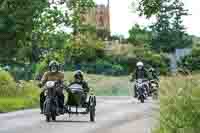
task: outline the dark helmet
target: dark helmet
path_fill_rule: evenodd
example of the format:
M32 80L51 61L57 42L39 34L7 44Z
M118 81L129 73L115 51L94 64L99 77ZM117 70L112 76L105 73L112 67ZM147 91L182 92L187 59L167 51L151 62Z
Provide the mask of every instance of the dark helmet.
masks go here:
M58 72L59 70L59 63L56 61L51 61L49 64L49 70L52 72Z
M79 70L75 72L74 77L76 79L83 80L83 72Z

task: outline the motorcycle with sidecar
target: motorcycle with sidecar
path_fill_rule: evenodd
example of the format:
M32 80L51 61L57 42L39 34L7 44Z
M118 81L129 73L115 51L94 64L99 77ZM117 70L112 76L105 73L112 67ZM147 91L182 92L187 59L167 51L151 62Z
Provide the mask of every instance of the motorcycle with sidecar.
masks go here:
M48 122L52 121L50 120L56 121L56 117L61 115L68 114L70 115L75 114L81 114L85 115L89 114L90 118L90 121L93 122L95 121L96 101L96 97L95 97L94 93L90 92L89 94L85 93L83 88L80 84L76 83L70 84L69 86L65 86L65 90L67 90L68 94L68 98L66 103L64 104L63 109L60 109L60 107L58 103L59 101L57 100L59 100L56 94L56 89L54 89L61 86L55 81L48 81L45 86L46 90L45 88L46 99L45 99L43 111L45 116L46 116L46 121ZM61 112L60 114L60 110L63 110L62 114Z

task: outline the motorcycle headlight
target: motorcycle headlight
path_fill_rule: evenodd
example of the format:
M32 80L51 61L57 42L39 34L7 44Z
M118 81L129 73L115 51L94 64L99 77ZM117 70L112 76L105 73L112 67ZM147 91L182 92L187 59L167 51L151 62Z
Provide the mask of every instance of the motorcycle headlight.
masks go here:
M46 84L47 89L48 88L51 88L55 86L55 82L53 81L48 81Z

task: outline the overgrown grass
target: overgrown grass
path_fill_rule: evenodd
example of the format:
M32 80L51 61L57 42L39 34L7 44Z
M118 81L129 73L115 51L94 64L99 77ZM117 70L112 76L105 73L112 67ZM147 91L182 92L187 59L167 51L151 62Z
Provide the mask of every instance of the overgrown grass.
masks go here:
M185 76L177 75L179 76L171 77L166 77L161 80L160 101L160 123L159 128L155 129L155 133L198 133L200 128L200 77L199 75L189 76Z
M35 107L38 105L39 101L39 89L33 81L26 82L24 81L19 82L21 83L16 83L13 79L10 74L4 71L0 71L0 113L12 111L29 108Z
M4 97L0 98L0 113L8 112L24 109L38 107L38 98L28 97Z

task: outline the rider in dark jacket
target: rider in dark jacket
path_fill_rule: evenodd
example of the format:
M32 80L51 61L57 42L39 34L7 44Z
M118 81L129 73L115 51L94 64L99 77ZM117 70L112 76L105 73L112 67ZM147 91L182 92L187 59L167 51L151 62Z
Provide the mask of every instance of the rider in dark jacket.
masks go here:
M90 90L90 88L89 88L87 83L84 79L83 72L79 70L75 72L74 77L74 82L72 83L77 83L82 85L83 88L85 93L88 93Z
M135 73L133 73L131 81L133 81L139 79L148 79L148 73L146 69L144 68L144 64L142 62L138 62L136 65L136 69ZM136 89L136 85L134 88L134 94L135 96L133 97L137 97Z
M156 71L152 66L149 70L149 74L151 75L151 80L159 80L158 75Z
M82 86L84 93L84 95L82 97L82 102L85 103L87 98L87 94L89 93L90 89L87 82L84 80L83 72L79 70L75 72L74 77L74 81L70 84L78 84Z
M152 88L151 84L152 82L156 84L158 88L159 86L159 77L155 69L153 67L149 69L149 73L150 77L149 75L150 78L149 78L151 82L150 83L150 87Z
M46 83L48 81L59 81L60 86L63 83L64 79L64 73L60 72L59 69L59 64L55 61L51 61L49 64L49 71L44 73L44 74L41 80L40 87L43 87ZM59 100L58 103L60 107L60 108L64 108L64 100L63 87L58 87L56 91L57 91L57 96ZM43 90L40 95L40 103L41 113L43 113L43 105L44 103L46 98L44 94L44 90Z

